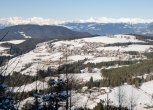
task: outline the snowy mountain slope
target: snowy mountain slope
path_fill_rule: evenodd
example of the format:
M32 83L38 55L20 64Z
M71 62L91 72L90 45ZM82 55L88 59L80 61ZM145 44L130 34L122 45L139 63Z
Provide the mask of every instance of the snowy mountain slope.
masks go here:
M85 19L69 20L61 20L49 18L49 19L44 18L40 17L23 18L21 18L23 17L11 17L7 18L0 18L0 25L3 27L11 25L27 24L32 24L47 25L56 25L64 23L68 23L66 22L71 23L94 23L92 22L97 23L128 23L132 24L145 23L152 23L153 21L153 19L149 19L135 18L118 18L102 17L92 17Z
M131 109L131 104L133 104L133 110L152 110L152 108L149 109L147 108L153 106L153 102L152 95L148 95L148 93L151 91L147 90L146 91L146 92L143 91L138 88L133 87L135 86L125 84L119 87L109 88L105 87L97 88L86 89L81 92L73 91L72 92L72 106L73 104L72 110L73 110L80 107L93 109L97 104L97 103L101 102L104 104L106 104L107 100L107 92L108 94L109 104L115 106L119 106L119 94L121 98L120 98L122 105L123 106L129 108L127 109ZM26 102L30 102L33 103L34 101L34 99L29 97L29 98L26 99L20 102L22 103L21 106L23 106ZM151 85L153 84L151 80L150 82L143 83L147 86L151 84ZM31 88L27 89L29 90ZM28 86L30 87L32 86Z
M89 42L100 42L106 44L121 43L125 43L131 42L135 43L133 42L137 43L142 42L144 41L141 41L135 38L135 36L127 35L116 35L112 36L101 36L90 38L83 38L84 41Z
M149 51L149 49L153 48L153 45L145 45L131 44L133 45L123 46L116 46L102 47L96 49L100 51L103 50L112 50L117 51L117 50L129 52L127 51L133 51L142 52Z
M91 63L96 63L114 61L122 60L123 61L129 61L131 57L133 60L142 60L147 58L142 54L145 52L152 52L153 45L147 45L145 41L138 40L135 36L129 35L115 35L113 36L100 36L89 38L84 38L72 40L64 40L52 42L52 41L43 42L38 44L35 49L25 54L15 57L8 62L8 65L5 65L5 68L1 67L0 69L8 69L2 74L5 75L11 74L15 71L25 75L35 76L40 69L45 71L49 67L56 69L58 68L59 64L63 64L77 62L78 60L82 60L86 59L84 64ZM72 96L73 108L78 107L87 107L91 109L95 107L99 101L104 100L104 104L106 103L107 91L110 100L110 104L113 105L118 106L118 90L121 89L123 95L126 100L123 100L123 105L129 107L131 99L132 98L134 102L134 110L138 109L139 110L145 110L147 106L152 106L152 93L153 95L152 89L153 81L152 81L141 84L140 88L135 88L134 86L125 84L120 87L109 88L111 89L108 92L108 88L104 87L96 89L96 88L87 89L87 91L83 92L73 92ZM94 81L104 79L101 75L101 70L103 67L100 68L92 68L93 73L89 73L86 67L80 73L68 74L69 77L73 77L77 80L84 82L89 81L92 76ZM29 84L25 84L20 87L10 88L14 92L21 92L23 91L28 92L36 89L36 81ZM44 82L40 81L37 81L37 86L38 90L46 89L50 86L46 83L51 77L47 77ZM109 46L108 44L122 43L123 45L130 42L131 44L123 46ZM124 52L128 52L130 51L136 51L140 54L135 56ZM129 66L127 65L116 65L114 66L110 66L105 69L116 68L123 66ZM32 97L27 99L23 100L21 105L28 101L33 102ZM60 78L65 79L65 74L60 74ZM66 55L67 57L67 63L66 60Z
M108 92L109 104L112 105L119 106L118 102L119 98L118 97L119 91L121 91L120 95L122 96L122 105L129 108L130 110L130 106L131 102L129 101L133 101L134 106L134 110L147 110L146 107L152 105L153 99L152 101L152 96L150 96L142 91L130 85L122 85L124 86L112 88L110 92ZM74 95L72 99L76 99L78 100L75 104L76 107L84 107L85 105L89 108L92 109L96 106L99 101L100 103L100 100L103 100L105 104L107 99L107 94L102 92L104 91L108 91L107 88L103 88L101 92L100 88L99 91L99 92L95 90L96 91L91 93L91 94L87 92L85 93L78 93Z
M137 51L141 53L145 51L151 51L152 45L131 45L120 47L109 47L105 46L108 44L119 43L125 43L129 42L136 43L144 43L144 41L139 40L134 37L135 36L125 35L114 35L116 36L106 37L97 36L99 37L86 38L71 40L66 40L58 41L54 42L50 41L38 44L35 49L25 54L19 56L12 59L8 62L9 67L5 73L2 75L12 74L13 71L20 72L22 73L20 74L31 75L36 75L37 71L37 69L46 69L49 67L57 69L60 61L61 65L66 63L66 53L67 55L67 61L68 63L72 63L77 61L86 59L86 63L90 62L95 63L113 61L121 60L125 61L130 59L128 58L133 58L133 60L145 59L147 58L142 55L138 55L133 57L133 56L129 54L123 52L130 51Z
M153 81L148 81L150 82L146 82L141 85L140 89L145 92L149 94L151 96L153 96Z

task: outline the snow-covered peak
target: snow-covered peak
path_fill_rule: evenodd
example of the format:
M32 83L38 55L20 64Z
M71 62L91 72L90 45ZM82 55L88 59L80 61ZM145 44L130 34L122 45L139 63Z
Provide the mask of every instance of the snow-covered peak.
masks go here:
M102 17L94 18L96 17L92 17L90 18L85 20L81 20L79 21L83 23L88 22L103 23L128 23L132 24L145 23L149 23L153 22L153 19L149 19L135 18L114 18Z
M47 18L37 17L26 18L18 17L10 17L8 18L0 18L0 24L6 26L14 25L25 24L32 24L47 25L57 25L65 23L69 23L67 22L72 23L70 22L77 23L84 23L88 22L89 24L89 22L102 23L128 23L132 24L143 23L152 23L153 21L153 19L149 19L135 18L116 18L100 17L93 17L86 19L70 19L72 20L66 19L67 20Z

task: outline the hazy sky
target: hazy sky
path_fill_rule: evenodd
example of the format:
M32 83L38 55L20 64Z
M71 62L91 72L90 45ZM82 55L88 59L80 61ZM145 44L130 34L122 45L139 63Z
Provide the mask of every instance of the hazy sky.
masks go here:
M149 19L153 18L153 0L0 0L0 18L13 17L15 16L27 18L30 17L41 17L45 18L64 19L80 19L78 18L85 19L91 17L106 17L119 18L123 17L134 18L132 17L145 18Z

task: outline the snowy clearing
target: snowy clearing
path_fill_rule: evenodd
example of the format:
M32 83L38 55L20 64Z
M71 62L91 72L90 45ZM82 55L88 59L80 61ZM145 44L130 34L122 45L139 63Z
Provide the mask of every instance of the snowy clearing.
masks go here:
M30 84L24 85L23 85L20 87L10 87L10 90L13 92L28 92L36 89L36 83L37 85L37 90L43 90L48 88L50 86L46 83L48 82L36 81Z
M96 63L105 62L114 61L118 59L115 57L97 57L92 59L91 59L85 62L85 64L90 63Z
M92 76L94 81L102 79L101 73L100 72L98 73L78 73L68 74L68 77L73 78L76 80L84 82L89 81ZM60 77L65 79L66 74L65 76L65 74L61 74Z
M110 105L114 105L117 106L120 104L118 103L119 97L119 91L121 91L120 95L122 96L122 106L128 107L130 110L130 104L132 99L134 106L135 104L134 109L135 110L146 110L148 109L144 109L148 106L152 105L153 101L151 96L136 88L130 85L124 85L120 87L116 87L112 89L111 88L111 92L109 92L108 96L110 100ZM78 107L85 107L86 104L88 108L92 109L96 106L99 101L100 103L100 100L102 100L106 101L107 97L107 94L106 93L104 94L100 92L92 92L91 94L87 93L75 93L72 99L77 99L77 102L75 102L75 106Z
M114 36L109 36L111 37L105 36L101 36L90 38L83 38L82 40L86 41L87 42L100 42L106 44L121 43L136 42L145 42L137 39L136 38L135 36L127 35L116 35Z
M70 56L69 55L68 60L76 61L83 60L87 58L88 59L93 58L95 56L85 55L76 55L74 56Z
M151 48L153 48L153 45L136 45L132 44L134 45L122 46L114 46L104 47L100 47L96 49L100 51L103 50L110 50L119 51L117 50L124 51L131 51L144 52L150 49Z
M140 89L149 94L153 96L153 81L148 81L150 82L146 82L141 85Z
M23 42L27 40L11 40L9 41L4 41L0 42L0 44L6 43L19 44L23 43Z
M33 38L31 36L27 36L24 32L18 32L25 38Z

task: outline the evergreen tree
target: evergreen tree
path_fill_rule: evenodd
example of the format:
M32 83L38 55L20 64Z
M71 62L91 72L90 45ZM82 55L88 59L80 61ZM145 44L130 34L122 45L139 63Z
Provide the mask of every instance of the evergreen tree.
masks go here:
M93 77L91 77L87 85L89 87L87 88L92 88L94 84Z
M0 110L15 110L15 107L14 104L15 106L14 101L13 97L9 96L9 94L7 92L7 86L6 85L1 83L0 86Z
M92 110L104 110L103 104L102 103L98 103L97 106Z

